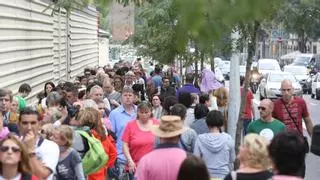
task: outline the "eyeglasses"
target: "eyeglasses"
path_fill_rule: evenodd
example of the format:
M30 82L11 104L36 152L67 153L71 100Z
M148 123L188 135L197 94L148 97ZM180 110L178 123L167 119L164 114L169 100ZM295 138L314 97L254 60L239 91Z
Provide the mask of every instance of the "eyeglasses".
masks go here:
M288 92L292 90L293 89L282 89L280 90L284 92L288 91Z
M18 147L10 146L2 146L0 149L1 152L5 152L9 151L10 148L12 152L16 153L21 151L22 150Z
M267 109L264 107L259 106L258 109L259 110L265 111Z

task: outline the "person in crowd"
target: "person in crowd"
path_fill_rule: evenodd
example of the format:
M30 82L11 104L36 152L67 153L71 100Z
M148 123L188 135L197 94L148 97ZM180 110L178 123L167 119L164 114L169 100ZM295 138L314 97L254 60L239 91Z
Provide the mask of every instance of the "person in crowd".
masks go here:
M192 155L191 155L187 157L182 163L179 171L177 180L210 180L210 176L209 174L206 166L202 159Z
M213 105L212 104L211 100L208 94L201 94L199 98L199 103L204 105L208 108L209 108Z
M255 116L255 112L253 104L253 101L254 97L252 92L250 88L248 88L248 91L246 95L246 102L242 117L243 125L243 133L244 137L248 132L247 133L248 126L252 121ZM240 87L241 85L240 92L242 96L244 93L244 80L245 80L243 76L241 76L240 79Z
M52 123L49 123L42 125L40 129L40 134L42 138L46 139L51 140L53 132L54 132L55 128L55 127Z
M153 85L152 80L147 80L146 85L146 94L149 101L151 100L153 96L155 91L156 91L156 87Z
M0 141L4 139L8 136L9 132L9 131L8 127L4 126L3 123L3 118L4 118L1 114L0 116Z
M195 106L194 113L195 117L195 121L190 125L190 128L194 129L197 133L198 135L201 134L208 133L209 131L208 125L207 125L206 121L206 117L209 111L208 107L204 104L198 104Z
M194 77L193 74L186 74L186 82L182 87L177 90L176 95L177 99L179 97L180 93L195 93L199 95L201 94L201 91L193 85L194 81Z
M278 119L285 124L288 131L294 130L299 132L302 137L304 136L303 134L302 119L303 119L306 126L307 131L310 137L312 135L313 125L306 103L304 99L297 96L294 96L294 89L290 80L283 80L281 83L281 98L277 99L274 103L273 117L277 119ZM301 177L305 177L305 164L304 167L301 171ZM306 144L307 146L307 141Z
M6 138L0 141L0 179L7 179L14 180L18 179L29 180L34 180L38 178L32 175L28 150L26 148L14 134L9 134Z
M70 146L72 146L73 136L73 132L71 128L66 125L62 125L55 129L52 136L52 140L59 146L60 151L60 155L58 163L56 168L55 177L56 180L63 180L68 179L73 180L71 179L78 180L85 180L82 164L80 155Z
M115 91L119 92L120 93L121 93L124 86L124 83L122 77L118 75L115 75L113 79L113 84Z
M114 145L108 137L102 123L101 118L100 112L96 109L92 108L88 107L90 108L85 108L79 112L78 116L78 120L80 123L80 127L89 127L90 129L90 133L97 139L102 143L104 149L106 154L109 156L109 160L106 165L106 166L102 168L96 172L91 174L88 176L88 180L100 180L105 178L107 174L107 168L112 166L115 163L117 154L116 149Z
M181 134L186 131L186 128L181 120L179 116L162 116L161 118L160 125L156 125L151 128L152 133L160 139L160 144L152 151L141 158L135 174L135 178L139 180L177 180L179 170L182 163L187 156L186 152L181 149L178 144Z
M164 115L169 115L173 106L178 103L178 99L174 96L169 96L165 98L163 103Z
M26 102L25 98L31 93L31 89L32 90L30 85L26 83L22 83L24 84L21 84L18 90L18 95L16 96L18 100L18 105L19 103L18 110L19 112L25 108L26 106Z
M45 179L52 180L58 161L59 157L59 148L57 144L49 140L41 138L39 131L40 127L39 118L39 114L33 107L27 107L20 111L19 122L19 126L21 138L22 141L26 146L29 153L30 160L29 164L32 168L32 173L40 179Z
M210 93L208 92L213 91L221 87L223 87L222 86L218 80L216 78L215 73L210 70L212 69L206 68L202 71L202 75L201 76L202 78L200 86L201 92L206 93Z
M110 104L108 99L103 97L105 96L104 95L103 90L100 86L96 85L94 86L90 89L90 93L89 98L93 100L97 103L99 101L103 100L105 104L107 109L110 111L111 107L110 109Z
M271 161L268 154L268 147L269 141L261 135L255 134L250 133L244 137L244 141L239 150L238 158L240 162L240 166L237 171L233 171L226 176L224 180L231 180L235 179L244 180L250 180L254 179L265 180L270 180L273 174L270 170L271 166ZM231 176L236 176L234 177Z
M218 108L217 110L221 112L223 114L224 120L224 125L223 129L226 133L227 132L228 120L228 97L229 99L228 91L225 87L221 87L214 91L214 96L216 97L217 107Z
M123 136L124 130L128 122L134 119L136 119L137 114L137 110L135 105L133 103L134 97L134 93L133 89L129 87L124 87L121 96L121 100L122 104L117 108L112 111L111 112L109 116L110 121L112 126L112 130L116 135L116 136L120 138ZM116 143L117 151L118 154L117 159L118 157L117 162L120 168L120 173L122 173L127 163L125 156L122 150L122 141L118 140Z
M160 120L161 116L164 114L164 110L161 104L161 100L159 95L154 95L152 99L152 113L154 117L155 118L159 120Z
M190 126L195 120L194 111L194 107L191 107L191 106L193 102L192 97L190 93L180 93L179 96L179 103L183 104L187 109L187 111L186 115L185 120L184 122L187 127L191 127Z
M136 82L135 76L134 72L130 71L129 71L125 74L124 79L124 87L128 87L132 88L132 87Z
M141 71L138 67L134 67L133 70L135 76L136 82L136 83L141 84L144 86L145 86L145 81L142 76L143 76L143 72L141 72Z
M302 136L303 135L302 124L302 119L304 120L308 134L311 136L312 134L313 125L306 103L304 99L293 95L294 89L290 80L283 80L281 83L281 93L282 97L278 99L274 102L274 106L273 117L280 120L281 121L285 124L288 130L296 130L300 132Z
M48 107L44 115L43 119L41 123L43 124L48 123L53 123L56 125L58 125L64 123L68 116L68 113L66 105L64 100L59 92L53 91L47 97L47 107Z
M11 103L13 99L12 93L10 90L2 89L1 87L0 92L0 96L1 110L2 108L0 116L3 116L3 126L8 127L9 131L14 133L19 134L19 130L18 128L17 121L18 115L17 117L16 113L12 113L10 110L11 106Z
M143 102L138 105L137 112L137 116L136 120L130 121L127 125L125 129L122 137L123 145L123 151L125 156L128 163L128 169L130 174L134 174L141 158L148 153L152 151L155 140L155 137L150 130L152 126L158 124L157 120L153 118L152 113L152 106L147 102ZM133 179L133 176L130 178Z
M110 105L111 109L109 110L112 110L120 106L120 102L121 94L119 92L115 91L114 87L111 82L111 80L106 80L108 79L104 80L103 84L104 96L106 99L107 97L110 102Z
M50 82L46 82L44 86L44 92L43 90L44 94L42 95L44 95L42 99L41 100L41 105L43 109L46 109L47 108L46 103L46 98L55 87L55 84L53 82L49 81Z
M206 122L209 128L209 133L199 135L196 141L194 151L194 155L195 155L203 159L207 167L210 174L210 177L215 178L224 178L232 169L232 165L235 159L234 142L229 134L227 134L221 130L224 124L224 120L223 116L221 112L216 110L214 110L209 112L206 118Z
M11 91L4 89L0 89L0 102L2 103L2 107L3 123L4 126L8 126L10 119L10 110L12 99L13 99Z
M265 99L261 101L259 106L258 109L260 112L260 119L254 121L248 125L247 133L255 133L260 135L263 136L270 141L275 135L286 130L286 126L280 121L272 117L272 114L274 106L273 102L269 99Z
M199 95L195 93L190 93L191 97L192 103L190 107L191 107L193 110L198 103L199 105Z
M100 100L100 101L97 102L98 109L102 118L102 120L103 124L106 129L111 129L112 127L111 123L108 116L109 116L109 112L107 108L106 107L104 102Z
M9 124L17 124L18 122L19 113L18 108L18 99L15 97L13 97L11 102L10 105L9 120Z
M197 138L197 134L193 129L189 128L187 128L187 130L181 134L180 140L179 143L179 147L186 151L187 152L192 153L194 149L196 140ZM179 116L182 121L184 122L186 117L186 107L182 104L175 104L172 108L170 114L173 115Z
M305 160L306 154L305 143L303 137L296 131L289 131L285 132L282 132L276 135L272 140L268 148L269 154L271 159L273 163L274 171L275 175L271 178L274 180L302 180L301 173L305 168Z
M154 73L151 80L152 80L152 82L153 86L157 89L160 89L162 86L163 85L161 73L161 68L159 67L155 67Z
M175 96L176 92L176 89L174 87L170 86L170 80L168 76L164 76L163 78L162 76L162 84L161 88L156 88L154 94L156 94L160 95L161 102L162 101L163 101L165 97L171 96Z

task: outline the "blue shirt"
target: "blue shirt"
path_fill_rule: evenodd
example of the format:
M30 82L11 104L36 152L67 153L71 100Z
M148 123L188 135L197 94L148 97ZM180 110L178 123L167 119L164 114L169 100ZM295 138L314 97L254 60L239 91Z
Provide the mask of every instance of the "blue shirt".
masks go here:
M126 162L126 159L122 150L122 136L125 128L128 122L136 118L137 114L137 109L135 105L134 107L135 111L131 114L128 114L125 110L123 106L124 105L122 105L117 108L111 111L109 117L112 127L112 131L116 134L117 138L116 146L118 157L121 161Z
M155 88L162 87L163 82L162 81L162 77L160 75L156 75L152 77L152 82Z
M176 93L176 97L179 98L179 94L182 93L195 93L199 95L201 94L201 91L192 84L188 83L186 83L183 87L179 88Z

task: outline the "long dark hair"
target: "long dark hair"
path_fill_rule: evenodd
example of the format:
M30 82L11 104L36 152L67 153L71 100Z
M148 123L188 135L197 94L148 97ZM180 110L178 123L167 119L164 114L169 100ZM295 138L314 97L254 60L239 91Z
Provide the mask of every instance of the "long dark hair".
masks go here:
M56 88L55 87L55 84L53 82L49 81L50 82L46 82L44 86L44 97L48 97L46 96L48 95L46 91L46 87L47 85L51 85L52 89Z

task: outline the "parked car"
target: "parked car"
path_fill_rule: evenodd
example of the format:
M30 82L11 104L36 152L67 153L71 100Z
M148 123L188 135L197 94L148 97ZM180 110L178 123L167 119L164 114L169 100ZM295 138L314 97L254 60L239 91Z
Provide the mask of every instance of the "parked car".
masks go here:
M299 82L302 87L303 91L303 93L311 93L311 76L309 75L309 71L305 66L301 66L289 65L284 67L284 72L288 72L295 76L295 77Z
M264 98L275 99L282 96L281 95L281 89L280 91L281 86L281 82L286 79L291 80L294 90L294 95L302 97L303 91L302 93L302 88L298 81L296 79L291 73L279 71L274 71L276 72L271 72L266 74L264 78L262 79L260 84L259 87L260 99L266 99Z
M222 61L221 70L225 79L228 80L229 80L230 73L230 69L231 61Z
M318 72L313 78L311 86L311 98L315 98L319 100L320 98L320 73Z
M307 67L309 64L312 58L314 58L314 56L316 55L307 53L303 53L298 55L297 55L292 64L292 65L299 66L303 66Z
M265 76L267 73L275 71L281 71L280 66L277 60L275 59L259 59L258 61L257 68L259 72L262 76Z

